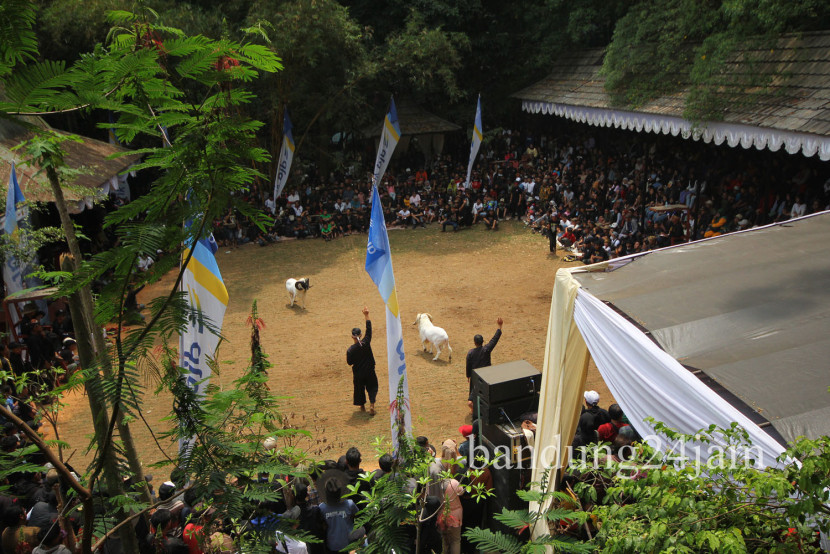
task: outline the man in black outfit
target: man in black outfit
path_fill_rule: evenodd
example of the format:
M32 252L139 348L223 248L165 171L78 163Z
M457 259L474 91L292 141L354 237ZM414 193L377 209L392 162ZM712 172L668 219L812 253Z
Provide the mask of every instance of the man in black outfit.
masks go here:
M468 405L472 411L473 405L471 378L474 369L491 366L491 353L500 339L502 332L503 319L500 316L497 320L498 328L491 340L485 346L483 343L483 337L479 334L475 335L474 340L475 347L468 351L466 362L466 372L469 388Z
M361 330L357 328L352 328L352 338L354 343L347 351L347 363L352 366L354 387L353 404L360 407L360 411L365 411L366 394L368 394L370 403L369 414L375 416L375 401L378 388L378 383L375 371L375 361L371 347L372 329L368 307L364 307L362 311L365 318L366 330L365 337L361 338Z

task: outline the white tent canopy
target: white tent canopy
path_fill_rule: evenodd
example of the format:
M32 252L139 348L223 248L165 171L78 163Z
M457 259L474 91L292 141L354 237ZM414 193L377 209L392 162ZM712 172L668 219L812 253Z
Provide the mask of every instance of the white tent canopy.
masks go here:
M535 452L533 480L538 482L546 468L563 466L579 419L589 353L607 385L637 431L644 437L655 434L652 424L644 421L648 416L686 434L714 424L725 427L736 421L748 432L763 465L773 465L787 442L801 435L812 437L830 434L830 374L827 370L830 342L830 211L787 222L627 257L592 266L558 270L554 287L544 365Z

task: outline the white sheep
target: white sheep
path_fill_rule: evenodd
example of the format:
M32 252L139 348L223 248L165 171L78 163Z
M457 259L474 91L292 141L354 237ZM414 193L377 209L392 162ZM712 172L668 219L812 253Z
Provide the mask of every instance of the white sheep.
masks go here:
M413 325L418 325L419 332L423 350L427 353L427 343L431 344L429 352L436 351L432 361L438 360L441 352L441 347L445 345L449 353L449 360L451 363L452 357L452 349L450 345L447 332L442 328L438 327L433 324L431 315L427 313L418 313Z
M288 294L291 308L293 307L298 296L299 296L302 307L305 310L305 299L306 293L310 286L308 277L299 279L290 278L286 280L286 287Z

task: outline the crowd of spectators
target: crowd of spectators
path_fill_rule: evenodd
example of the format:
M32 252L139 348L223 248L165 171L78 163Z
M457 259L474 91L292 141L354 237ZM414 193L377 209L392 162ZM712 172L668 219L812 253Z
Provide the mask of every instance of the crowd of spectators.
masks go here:
M379 188L387 228L424 227L433 223L454 231L477 225L496 231L501 220L521 220L549 239L551 251L561 247L588 263L780 221L830 208L830 178L803 159L780 159L781 154L743 153L737 150L646 135L629 135L624 149L617 140L598 145L591 129L578 136L553 140L541 136L538 144L530 134L506 131L484 146L468 185L466 181L466 154L448 154L416 167L390 166ZM255 190L245 199L275 218L266 232L242 221L232 210L214 222L214 233L221 246L233 246L254 241L262 246L287 238L322 238L327 240L368 230L371 192L370 175L357 171L320 177L312 168L302 177L295 176L286 191L276 199Z

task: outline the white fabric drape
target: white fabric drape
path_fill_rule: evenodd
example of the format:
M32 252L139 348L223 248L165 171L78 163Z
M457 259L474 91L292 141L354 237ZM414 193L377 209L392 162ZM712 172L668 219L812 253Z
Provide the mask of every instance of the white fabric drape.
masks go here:
M521 107L525 112L548 114L595 126L620 128L630 130L669 134L720 145L725 142L731 147L741 146L746 149L754 147L759 150L767 149L774 152L784 147L787 153L794 154L800 152L807 157L817 156L823 161L830 161L830 138L817 135L735 123L711 122L696 126L689 121L679 117L666 115L536 101L524 100Z
M690 434L714 424L727 429L735 421L747 431L753 445L762 457L756 458L762 467L776 465L776 459L785 448L735 408L695 377L670 355L660 348L631 323L584 289L579 289L575 303L573 317L606 384L634 427L644 438L656 434L652 425L643 420L649 416L683 433ZM661 437L648 440L654 445L666 451L666 444L660 444ZM701 462L705 462L709 452L704 445L700 452ZM696 455L687 444L686 455Z

